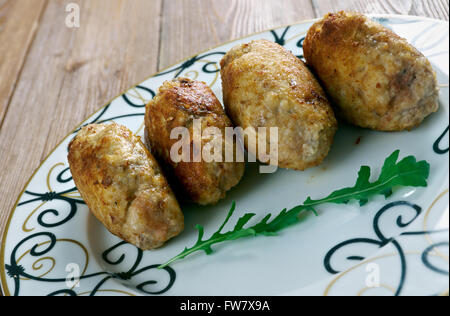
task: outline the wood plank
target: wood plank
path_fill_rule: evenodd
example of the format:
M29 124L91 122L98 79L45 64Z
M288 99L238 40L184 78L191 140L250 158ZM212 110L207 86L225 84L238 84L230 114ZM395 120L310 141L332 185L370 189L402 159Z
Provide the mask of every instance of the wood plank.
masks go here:
M449 0L209 0L50 0L0 0L0 91L0 185L0 232L21 189L40 162L67 133L88 115L115 96L148 76L157 70L205 49L254 32L323 15L330 11L353 9L367 13L388 13L418 15L448 20ZM79 3L81 8L81 26L78 30L65 27L66 5L71 2Z
M28 179L43 158L77 125L90 114L119 94L156 71L159 36L161 2L142 0L100 0L80 2L81 28L70 29L65 26L66 13L65 9L70 0L50 0L43 15L41 23L23 68L22 73L0 132L0 151L2 155L0 162L0 225L4 225L18 195Z
M163 4L163 14L159 68L164 68L182 59L224 42L256 32L306 19L310 19L315 17L310 0L248 0L244 1L236 0L165 0Z
M2 0L0 3L0 87L0 127L1 125L17 81L31 43L35 35L39 20L47 0L37 0L32 2L25 0Z
M371 0L312 0L315 12L318 16L322 16L329 12L333 12L341 10L355 10L364 13L385 13L411 15L424 16L438 19L449 20L449 0L379 0L375 1Z

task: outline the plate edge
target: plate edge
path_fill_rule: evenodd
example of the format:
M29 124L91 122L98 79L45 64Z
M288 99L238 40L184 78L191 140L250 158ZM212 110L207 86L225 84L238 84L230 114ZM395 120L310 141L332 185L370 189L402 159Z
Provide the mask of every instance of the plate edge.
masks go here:
M160 70L127 89L110 100L87 117L61 140L41 162L29 178L18 196L14 205L8 215L8 219L5 224L3 233L1 234L0 265L0 296L3 290L5 296L11 296L6 282L5 265L4 256L5 258L6 239L8 234L11 221L17 207L20 199L38 171L40 170L42 166L63 142L81 126L101 110L105 108L109 104L131 89L165 71L183 62L201 54L231 43L237 41L253 36L265 33L277 29L285 27L297 25L314 22L319 20L323 17L318 17L318 18L302 20L295 22L273 27L230 40L211 47L205 50L200 51L186 58L184 58ZM378 17L411 19L415 18L427 21L433 21L445 24L449 24L449 21L441 20L428 17L424 17L412 15L386 14L366 14L369 18Z

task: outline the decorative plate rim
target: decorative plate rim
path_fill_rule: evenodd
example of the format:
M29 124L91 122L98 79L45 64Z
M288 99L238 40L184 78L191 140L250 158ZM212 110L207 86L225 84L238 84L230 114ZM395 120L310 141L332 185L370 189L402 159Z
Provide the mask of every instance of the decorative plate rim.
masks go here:
M97 109L85 118L73 129L61 139L45 157L35 169L24 185L8 215L7 220L0 235L1 240L0 245L0 296L10 296L7 286L5 268L5 255L6 241L9 231L11 222L16 210L17 210L18 204L25 191L43 165L50 157L61 145L64 141L87 121L91 118L95 116L98 112L107 107L110 103L126 93L128 91L136 87L140 84L166 71L183 62L201 54L208 52L225 45L253 36L269 32L273 30L285 27L309 23L313 23L321 19L321 17L318 18L302 20L272 27L223 42L200 51L188 57L183 58L172 64L159 70L135 84L112 98L102 106ZM449 21L442 20L433 18L413 15L389 14L380 13L382 14L365 14L371 18L398 18L408 20L418 19L424 21L431 21L449 25Z

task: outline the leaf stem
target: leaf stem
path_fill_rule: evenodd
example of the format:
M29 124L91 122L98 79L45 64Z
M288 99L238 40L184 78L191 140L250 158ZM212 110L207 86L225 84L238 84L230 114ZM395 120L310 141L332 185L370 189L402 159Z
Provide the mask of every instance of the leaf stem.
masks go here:
M272 218L272 214L268 214L259 222L251 227L243 228L256 214L248 213L239 218L233 230L223 233L222 230L229 221L235 210L236 206L234 201L226 218L217 231L207 240L203 240L204 228L197 224L198 236L197 241L192 248L185 248L182 252L157 268L161 269L198 251L203 251L208 255L213 252L211 246L215 244L227 241L235 240L246 237L262 235L269 236L274 236L280 231L290 226L299 222L299 214L303 211L307 210L312 211L317 214L314 207L327 203L342 204L349 202L351 200L357 200L362 205L368 202L369 198L378 194L383 195L387 198L392 192L393 186L403 186L420 187L427 186L427 180L429 176L430 166L426 161L421 161L417 162L414 156L409 156L398 162L399 151L397 150L386 159L382 168L381 173L377 181L370 183L370 168L366 166L362 167L359 172L356 183L353 187L345 188L335 191L326 197L320 200L312 200L309 196L303 203L289 210L284 209L276 216Z

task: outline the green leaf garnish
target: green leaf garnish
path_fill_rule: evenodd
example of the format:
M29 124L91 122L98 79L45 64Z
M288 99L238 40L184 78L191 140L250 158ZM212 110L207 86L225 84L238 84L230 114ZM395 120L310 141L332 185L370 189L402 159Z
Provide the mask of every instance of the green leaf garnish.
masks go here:
M262 235L267 236L274 236L280 231L299 222L299 214L304 211L312 211L317 215L315 207L325 203L341 204L345 204L351 201L359 201L361 206L367 203L371 197L378 195L383 195L387 198L392 195L394 187L426 187L430 171L430 166L428 162L424 161L417 162L415 156L409 156L398 162L399 150L397 150L388 157L385 161L378 179L374 182L370 182L371 170L369 166L361 166L355 186L341 189L333 192L328 196L322 199L314 200L308 197L303 204L295 207L289 210L285 209L270 221L272 214L266 215L261 221L254 225L247 228L243 227L256 215L252 213L248 213L242 216L237 222L233 230L223 233L222 230L229 221L235 210L236 206L234 201L225 220L220 227L210 238L203 240L204 233L204 229L201 225L197 225L198 235L197 241L193 247L189 248L185 248L182 252L157 268L161 269L178 260L183 259L194 252L203 251L209 256L213 252L212 245L227 241L235 240L246 237Z
M425 161L421 161L417 162L415 156L409 156L397 163L399 155L398 149L386 159L382 168L381 173L377 181L370 183L371 169L366 166L361 167L359 172L357 181L354 187L341 189L334 192L327 197L319 200L313 200L309 197L303 204L312 206L327 203L333 203L338 204L347 203L352 200L358 200L362 206L367 203L370 197L377 195L385 195L386 198L392 195L392 188L398 186L409 187L423 187L427 186L427 179L429 175L430 165Z

